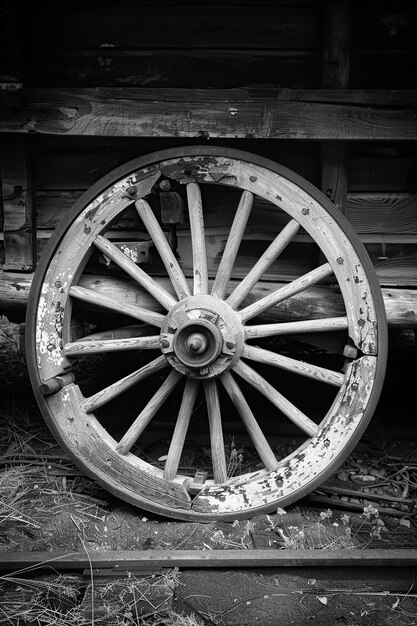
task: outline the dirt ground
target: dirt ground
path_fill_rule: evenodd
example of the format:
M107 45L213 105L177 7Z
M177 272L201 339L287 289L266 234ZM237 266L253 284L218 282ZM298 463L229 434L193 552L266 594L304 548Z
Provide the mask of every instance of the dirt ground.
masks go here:
M244 521L200 523L171 521L132 507L111 496L79 471L55 442L43 423L31 392L24 361L18 350L18 328L3 318L0 322L0 561L2 552L22 550L81 551L91 554L98 550L138 549L191 549L195 550L333 548L416 548L417 435L391 437L393 422L387 416L388 400L355 452L324 488L286 510ZM92 579L89 572L66 576L42 572L0 576L0 624L164 624L190 625L307 624L313 620L320 624L397 624L401 626L417 624L417 586L411 571L388 572L384 570L367 572L356 567L344 572L303 568L274 570L185 570L133 574L122 580ZM400 435L408 429L408 398L404 398L404 421L394 420ZM362 491L363 497L342 496L343 489ZM377 493L384 499L371 498Z

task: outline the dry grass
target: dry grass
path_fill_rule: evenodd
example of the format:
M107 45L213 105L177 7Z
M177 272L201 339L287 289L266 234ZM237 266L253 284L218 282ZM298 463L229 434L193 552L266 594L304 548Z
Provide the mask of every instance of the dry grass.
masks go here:
M180 613L171 607L175 588L178 584L177 571L172 569L166 574L141 578L132 575L125 578L86 586L82 577L65 575L35 579L12 575L0 577L0 619L2 624L33 624L45 626L127 626L133 624L140 626L203 626L204 622L197 615ZM90 610L94 596L94 612Z

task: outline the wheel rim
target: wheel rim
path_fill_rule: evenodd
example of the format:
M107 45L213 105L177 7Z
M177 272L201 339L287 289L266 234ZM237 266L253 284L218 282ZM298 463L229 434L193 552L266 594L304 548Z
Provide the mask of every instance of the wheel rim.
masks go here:
M248 154L220 148L195 147L153 155L127 164L88 192L50 242L35 277L28 308L28 364L35 393L47 423L78 465L106 488L130 502L156 512L183 519L235 519L289 504L316 487L336 469L358 441L374 410L382 384L386 358L386 328L381 294L369 261L351 228L320 193L304 180L280 166ZM186 278L148 201L163 179L185 187L189 221L192 271ZM345 332L349 358L344 372L333 371L253 344L288 334L331 333L336 330ZM288 215L289 219L245 276L236 285L231 275L256 198L264 199ZM345 306L344 315L275 323L258 322L260 316L324 280L337 281ZM145 364L87 397L69 372L75 357L103 352L125 353L129 349L147 357ZM164 282L142 270L106 236L115 220L132 204L156 249L168 277ZM215 271L207 262L204 203L200 189L220 185L241 190L241 197ZM261 297L255 287L302 229L316 242L327 261ZM178 471L197 398L205 398L213 473L203 485ZM283 394L262 372L265 367L279 376L282 371L335 388L335 394L322 420L311 419ZM244 425L263 467L229 478L222 422L222 402L226 396ZM88 265L98 252L132 280L157 306L127 302L84 286ZM73 339L70 323L79 304L122 314L147 325L138 335L137 329L114 339L110 333ZM134 447L150 423L180 389L179 397L172 411L177 416L164 467L154 467L138 456ZM277 455L256 415L256 405L249 388L268 400L269 406L295 424L305 439L289 456ZM132 388L146 389L150 379L163 375L163 381L117 439L95 413Z

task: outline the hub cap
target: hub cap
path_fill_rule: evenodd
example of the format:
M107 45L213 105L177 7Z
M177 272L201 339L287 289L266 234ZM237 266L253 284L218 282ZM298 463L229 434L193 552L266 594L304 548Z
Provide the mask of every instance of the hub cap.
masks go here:
M235 364L240 357L243 347L243 332L241 323L235 312L225 303L212 296L193 296L181 301L170 311L161 329L160 339L161 349L170 364L179 372L189 377L199 379L211 378L217 376Z

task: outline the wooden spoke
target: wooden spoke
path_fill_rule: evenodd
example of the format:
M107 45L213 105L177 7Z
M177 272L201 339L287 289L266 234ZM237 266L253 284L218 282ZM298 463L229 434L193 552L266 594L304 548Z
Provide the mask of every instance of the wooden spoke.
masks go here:
M244 327L244 333L245 339L254 339L264 337L281 335L306 333L315 332L325 332L343 330L348 329L348 322L347 317L335 317L331 318L281 323L247 326Z
M155 331L153 326L146 324L135 324L133 325L118 327L112 329L102 330L82 337L80 340L85 341L102 341L134 338L143 337L150 337L151 333ZM73 340L77 342L77 339Z
M243 300L249 293L262 276L290 242L299 230L300 226L295 220L291 220L277 236L243 280L239 284L226 301L235 310Z
M208 276L206 250L204 228L201 193L199 185L195 183L189 183L187 186L187 195L189 214L193 260L193 295L208 294Z
M164 478L168 480L173 480L177 473L180 460L192 412L195 402L199 385L199 382L193 379L187 379L180 409L169 449L167 458L164 469Z
M154 326L161 327L165 318L164 315L144 309L140 307L116 300L111 299L107 296L100 294L92 290L77 286L70 287L69 293L72 297L96 306L100 306L107 309L115 311L120 314L124 314L150 324Z
M328 262L321 266L302 276L281 288L273 292L261 299L257 301L238 312L240 319L244 322L258 315L268 308L277 304L297 294L320 281L334 272Z
M319 427L309 418L305 415L280 393L258 373L240 359L233 370L268 399L286 416L301 429L311 437L315 435L319 432Z
M214 379L209 379L204 382L204 388L208 413L210 431L211 449L213 469L214 479L215 483L224 483L227 479L227 473L225 453L219 398L217 384Z
M135 385L168 366L168 364L164 356L162 355L156 359L122 379L114 383L108 387L98 392L94 395L86 399L83 404L83 408L87 413L92 412L110 401Z
M145 407L122 438L115 449L121 454L127 454L156 413L171 393L182 377L182 375L174 370L172 370L164 382Z
M225 296L228 284L239 248L246 226L253 204L254 197L252 193L248 191L244 191L241 197L231 228L227 241L211 292L213 296L223 299Z
M156 335L148 337L135 337L123 339L103 340L92 339L88 338L65 344L63 351L66 356L76 356L100 353L134 350L154 350L160 348L160 335Z
M190 289L183 273L173 252L170 247L162 230L149 204L143 198L136 201L135 205L140 217L152 239L157 249L164 264L173 286L180 300L191 295Z
M119 267L125 271L154 297L165 309L170 310L177 300L158 283L154 280L111 242L103 236L98 235L94 241L94 245L115 262Z
M261 363L276 367L324 382L334 386L339 387L344 383L344 375L334 371L291 358L266 350L253 346L245 345L243 350L242 357Z
M270 446L258 424L241 390L236 382L230 372L225 372L221 375L220 379L230 397L239 413L255 447L259 455L267 470L272 470L277 466L278 462L273 451Z

